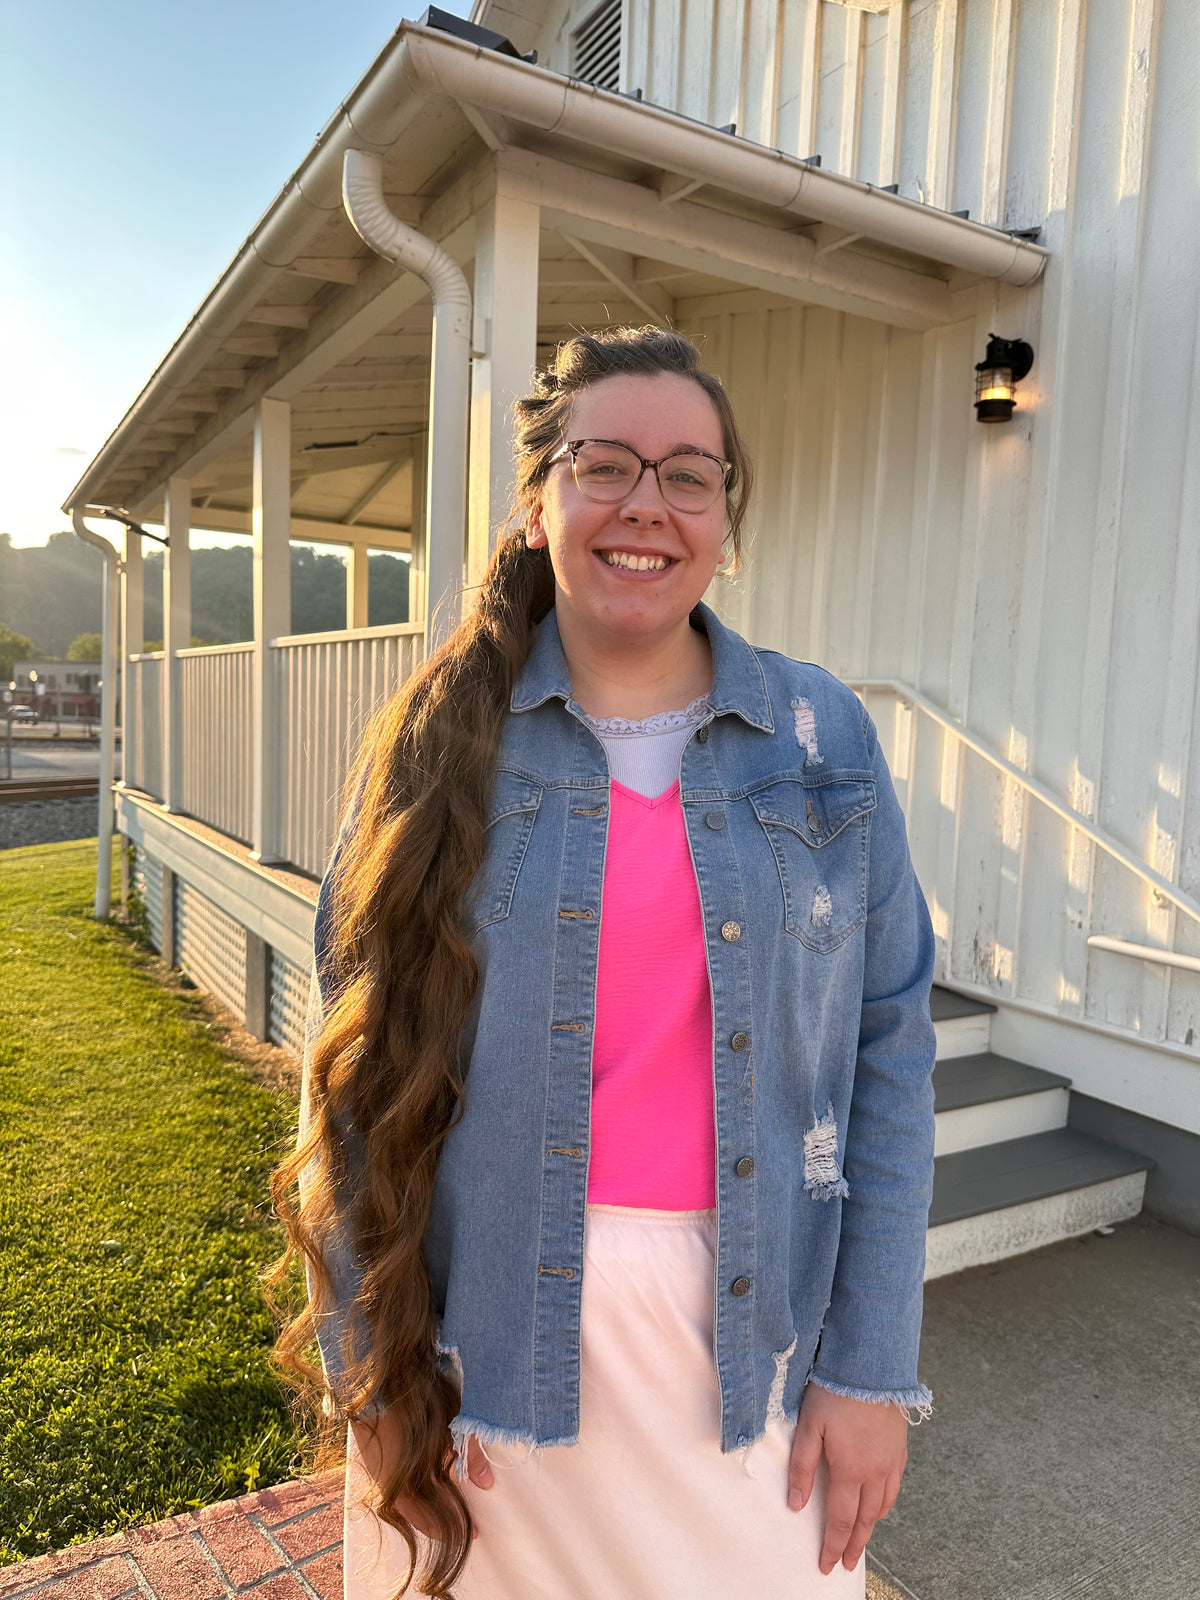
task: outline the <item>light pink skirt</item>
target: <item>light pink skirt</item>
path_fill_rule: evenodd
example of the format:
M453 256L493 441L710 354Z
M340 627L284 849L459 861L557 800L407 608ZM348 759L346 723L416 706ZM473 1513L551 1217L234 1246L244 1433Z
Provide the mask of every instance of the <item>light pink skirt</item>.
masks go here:
M713 1357L715 1212L674 1212L588 1205L581 1323L581 1423L578 1444L568 1447L488 1446L496 1482L488 1491L464 1484L478 1532L455 1592L459 1600L863 1600L866 1562L822 1576L817 1565L824 1528L825 1473L803 1512L786 1508L786 1478L793 1425L774 1421L750 1452L720 1453L719 1396ZM390 1600L410 1569L404 1541L362 1505L367 1483L350 1438L346 1488L344 1567L346 1600Z

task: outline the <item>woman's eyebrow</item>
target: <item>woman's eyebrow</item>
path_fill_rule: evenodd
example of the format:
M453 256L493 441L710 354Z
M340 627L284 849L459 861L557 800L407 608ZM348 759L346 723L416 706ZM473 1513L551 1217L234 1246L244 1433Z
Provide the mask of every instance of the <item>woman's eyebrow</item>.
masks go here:
M665 453L662 459L666 459L674 455L684 453L696 453L708 455L716 455L708 447L688 442L681 442L673 445ZM640 453L629 440L614 439L607 442L623 445L634 453L640 455Z

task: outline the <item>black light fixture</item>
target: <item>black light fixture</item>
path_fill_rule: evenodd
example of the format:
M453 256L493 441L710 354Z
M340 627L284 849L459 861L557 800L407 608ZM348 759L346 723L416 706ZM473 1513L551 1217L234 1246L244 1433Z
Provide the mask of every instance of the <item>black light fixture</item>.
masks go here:
M984 360L976 364L975 406L979 423L993 423L1011 420L1016 404L1016 385L1031 369L1034 358L1033 348L1023 340L1007 340L990 333Z

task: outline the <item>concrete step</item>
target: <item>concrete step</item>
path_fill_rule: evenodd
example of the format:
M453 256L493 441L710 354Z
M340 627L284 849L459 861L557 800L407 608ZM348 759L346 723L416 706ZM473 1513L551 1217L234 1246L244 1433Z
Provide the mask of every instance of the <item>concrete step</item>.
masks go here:
M990 1044L990 1022L996 1010L995 1005L965 996L940 985L933 985L930 999L930 1010L937 1037L937 1056L939 1060L987 1052Z
M941 1156L1067 1126L1070 1079L986 1051L973 1055L938 1060L933 1073L936 1119L935 1156Z
M926 1280L1012 1256L1134 1217L1141 1209L1146 1172L1153 1164L1149 1159L1064 1127L937 1157L927 1240Z

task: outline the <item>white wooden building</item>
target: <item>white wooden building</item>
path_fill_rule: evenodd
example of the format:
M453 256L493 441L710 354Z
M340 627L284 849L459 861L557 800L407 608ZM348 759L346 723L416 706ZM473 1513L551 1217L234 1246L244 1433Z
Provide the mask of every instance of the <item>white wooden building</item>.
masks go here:
M1162 1217L1200 1227L1200 497L1200 218L1193 157L1200 146L1200 8L1184 0L692 0L480 0L469 28L443 16L402 26L352 91L79 482L70 508L118 507L167 524L164 653L142 653L140 541L123 550L124 772L114 802L157 944L262 1034L295 1045L302 1022L313 898L332 840L339 787L362 721L422 656L423 625L367 629L366 549L411 550L413 618L448 577L476 580L509 495L508 405L556 342L578 327L655 320L691 334L728 385L757 465L759 486L745 576L713 591L716 608L751 639L822 663L859 688L882 732L939 942L939 1191L930 1238L931 1273L991 1258L1135 1213L1143 1198ZM254 534L255 640L189 650L189 526ZM345 151L380 157L383 200L445 267L436 353L428 283L364 245L341 204ZM340 541L349 552L345 631L290 634L288 538ZM980 427L973 408L975 372L992 334L1028 341L1036 355L1011 422ZM454 430L469 408L469 453Z

